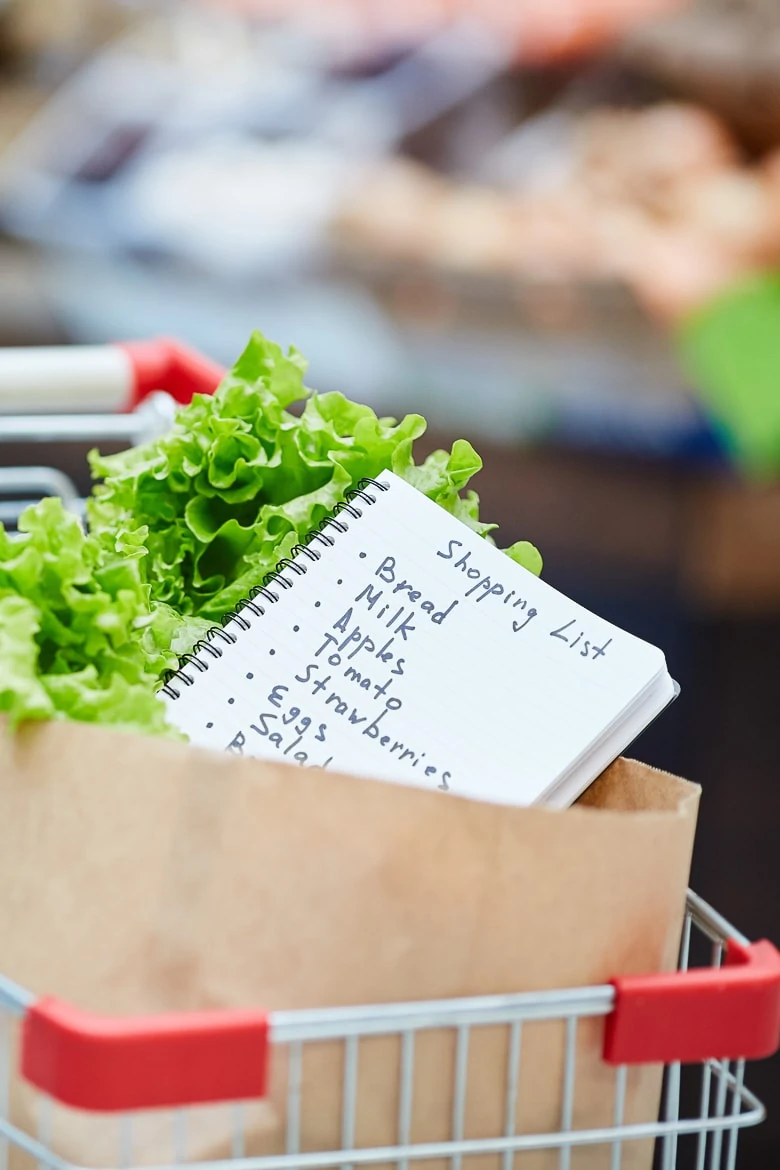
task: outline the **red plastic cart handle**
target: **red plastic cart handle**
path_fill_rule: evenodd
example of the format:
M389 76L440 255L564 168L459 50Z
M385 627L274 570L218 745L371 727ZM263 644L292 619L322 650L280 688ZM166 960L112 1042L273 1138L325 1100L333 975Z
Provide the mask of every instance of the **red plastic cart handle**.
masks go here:
M629 977L612 980L616 995L615 1008L606 1021L604 1059L612 1064L699 1062L709 1059L760 1059L775 1053L780 1043L780 952L767 940L744 946L732 940L727 945L725 966L644 977Z
M117 1018L94 1016L55 999L46 997L33 1005L24 1016L21 1071L26 1080L63 1104L91 1111L116 1111L262 1098L267 1082L268 1019L266 1013L247 1011L223 1011L199 1013L174 1013L157 1017Z
M132 382L130 387L128 408L131 409L150 394L156 391L165 391L180 404L188 404L196 393L212 394L224 376L225 371L219 365L174 339L161 338L148 341L120 343L120 347L129 358L132 371Z
M259 1098L266 1090L269 1046L269 1020L263 1012L236 1011L178 1014L133 1019L92 1016L54 999L42 999L28 1009L24 1019L21 1072L30 1083L66 1105L93 1111L116 1111ZM773 1054L780 1043L780 953L768 941L746 946L731 942L725 968L614 980L616 1003L606 1022L604 1059L613 1064L699 1062L708 1059L757 1059Z

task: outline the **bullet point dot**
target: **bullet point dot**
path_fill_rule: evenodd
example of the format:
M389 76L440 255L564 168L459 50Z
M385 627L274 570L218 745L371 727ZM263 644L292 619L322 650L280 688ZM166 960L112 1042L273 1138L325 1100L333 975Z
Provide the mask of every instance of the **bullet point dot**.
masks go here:
M231 697L231 698L228 699L228 704L232 705L235 701L235 699Z
M365 559L367 555L365 552L361 552L360 551L359 556L361 559Z
M246 674L246 678L249 680L252 680L254 676L252 672Z
M343 579L338 579L337 584L339 585L343 584Z
M296 624L293 628L293 632L299 632L300 627L297 625Z
M275 655L276 652L275 649L271 649L269 652L270 655Z
M317 607L317 608L321 606L321 602L320 601L316 601L315 603L315 607Z
M207 729L209 729L213 728L213 722L208 722L206 725Z

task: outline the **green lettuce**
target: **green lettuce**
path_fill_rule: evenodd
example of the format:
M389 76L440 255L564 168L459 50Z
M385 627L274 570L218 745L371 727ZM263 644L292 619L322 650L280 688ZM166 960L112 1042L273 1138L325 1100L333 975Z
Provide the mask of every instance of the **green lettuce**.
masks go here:
M235 606L362 477L375 477L388 467L483 537L495 527L480 520L477 493L463 490L483 463L469 442L457 440L450 451L436 451L416 467L412 445L427 429L423 417L411 414L399 421L378 417L369 407L352 403L339 393L314 394L304 386L306 362L294 348L286 353L257 332L215 396L198 396L178 414L173 430L148 445L104 458L93 451L90 464L98 480L88 511L92 531L102 538L120 531L138 534L148 552L142 566L154 602L164 603L180 614L213 622ZM520 542L507 551L514 560L538 575L542 561L532 544Z
M93 722L106 722L149 733L166 733L165 709L155 695L160 674L176 661L166 640L179 620L164 607L151 605L148 586L142 581L141 562L146 553L139 541L101 540L85 535L77 518L65 511L58 499L47 499L25 511L19 521L19 534L11 537L0 524L0 710L12 726L25 719L68 718Z

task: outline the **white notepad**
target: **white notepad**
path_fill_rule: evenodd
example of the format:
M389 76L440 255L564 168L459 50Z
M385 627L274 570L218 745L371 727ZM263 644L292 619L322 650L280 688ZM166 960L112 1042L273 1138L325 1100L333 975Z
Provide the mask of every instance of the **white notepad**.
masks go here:
M389 471L351 497L252 598L192 652L162 690L171 721L199 746L278 761L406 783L506 804L569 805L633 740L677 694L661 651L590 613L514 562Z

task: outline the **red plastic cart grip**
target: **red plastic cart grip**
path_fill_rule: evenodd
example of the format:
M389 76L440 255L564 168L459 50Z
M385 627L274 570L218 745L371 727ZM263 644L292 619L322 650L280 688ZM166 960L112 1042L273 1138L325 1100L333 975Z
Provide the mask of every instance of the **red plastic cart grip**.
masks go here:
M215 391L225 374L224 368L174 339L161 338L153 340L120 343L120 347L129 357L133 374L131 398L126 409L132 409L147 396L156 391L165 391L179 404L188 404L196 393L210 394Z
M644 977L628 977L612 980L617 995L614 1010L607 1019L603 1058L611 1064L690 1063L713 1059L760 1059L774 1054L780 1044L780 952L767 940L744 946L731 940L727 946L725 966L718 968L708 968Z
M24 1021L21 1060L21 1073L31 1084L64 1104L90 1111L116 1111L254 1099L264 1096L267 1083L268 1049L268 1022L266 1014L253 1011L221 1011L198 1013L175 1013L158 1017L120 1018L93 1016L55 999L45 997L28 1010Z

